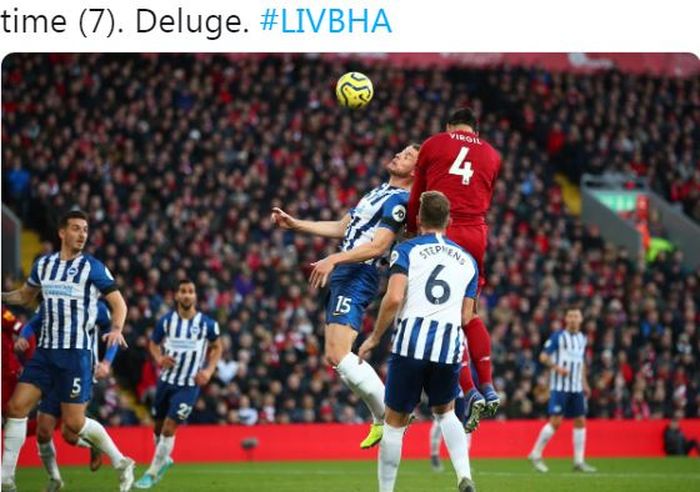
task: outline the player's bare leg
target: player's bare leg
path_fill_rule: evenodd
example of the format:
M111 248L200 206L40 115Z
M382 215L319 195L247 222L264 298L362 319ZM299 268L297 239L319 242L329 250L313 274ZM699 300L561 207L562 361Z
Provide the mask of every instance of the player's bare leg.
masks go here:
M4 428L4 440L2 460L2 491L16 491L15 478L16 466L20 451L26 439L27 429L27 416L41 398L42 393L39 388L31 384L19 382L7 405L6 412L6 420Z
M88 442L73 432L64 425L62 425L61 428L63 438L68 444L89 449L90 453L90 460L89 467L92 472L97 471L102 465L102 458L103 454L101 450L93 446Z
M528 456L528 458L532 463L534 468L541 473L545 473L549 470L542 458L542 454L547 444L560 426L562 422L562 417L558 415L550 417L548 423L543 426L532 450Z
M53 492L62 489L63 483L57 463L55 446L53 440L53 433L59 421L54 416L40 411L37 416L37 445L40 458L49 476L49 482L45 490L48 492Z
M325 335L325 355L328 361L336 370L341 378L349 388L363 400L369 409L373 417L373 422L368 435L360 444L361 448L366 449L374 446L382 439L385 409L384 400L384 384L369 363L363 363L351 350L358 333L349 326L331 323L326 326Z
M86 404L68 403L61 403L61 413L64 424L68 429L106 454L110 459L114 468L119 472L120 492L129 491L133 483L135 463L132 459L124 456L117 447L102 425L98 422L85 416L85 412Z
M586 434L585 425L585 417L575 417L573 425L573 437L574 459L574 471L578 471L586 473L597 472L596 468L588 464L584 461L585 443Z
M174 463L171 457L172 452L174 448L175 434L177 427L177 422L167 416L165 419L156 421L154 432L154 439L156 447L151 464L144 474L134 485L138 489L147 489L152 487L163 478L166 472Z

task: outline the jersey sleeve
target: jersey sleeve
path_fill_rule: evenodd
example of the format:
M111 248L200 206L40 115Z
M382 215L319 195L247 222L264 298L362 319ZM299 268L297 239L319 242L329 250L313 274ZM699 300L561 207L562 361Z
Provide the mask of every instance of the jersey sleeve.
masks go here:
M111 314L105 302L99 300L98 305L98 313L96 323L98 327L102 330L111 330Z
M220 337L220 328L218 322L212 319L209 319L207 325L207 334L206 336L209 341L213 341Z
M41 258L36 260L33 264L29 277L27 279L28 284L34 287L40 287L41 283L38 270L38 266Z
M118 289L117 288L115 280L108 268L100 261L94 258L90 258L91 270L90 269L89 279L98 289L105 296Z
M474 274L468 285L465 293L465 297L476 299L478 290L478 285L479 273L477 264L473 257L471 259L474 269Z
M391 254L390 261L390 275L397 274L401 274L408 275L409 267L409 257L410 245L407 243L402 243L394 248Z
M165 322L166 316L162 316L157 322L154 330L151 336L151 340L156 344L160 344L165 336Z
M397 234L406 222L406 209L408 198L408 194L403 193L399 193L388 198L384 203L382 207L382 216L378 226L380 227L386 228Z
M552 335L544 344L544 350L549 356L556 352L559 347L559 332Z

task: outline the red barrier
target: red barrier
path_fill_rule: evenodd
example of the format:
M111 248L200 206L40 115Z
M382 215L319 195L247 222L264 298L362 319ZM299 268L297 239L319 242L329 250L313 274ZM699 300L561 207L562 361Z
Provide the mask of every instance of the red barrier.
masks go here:
M299 425L262 425L253 427L233 426L183 426L178 431L173 458L179 462L224 462L253 460L257 461L375 459L376 451L360 451L359 444L369 427L362 425L322 424ZM588 422L587 441L587 457L651 457L663 455L662 432L668 421L617 421L593 420ZM527 456L544 421L523 420L519 421L484 421L474 435L471 456L476 457L516 458ZM149 462L153 452L152 430L146 427L110 428L109 433L123 452L140 462ZM403 456L407 458L426 458L429 453L429 422L411 425L404 442ZM545 456L566 457L572 454L571 422L566 422L547 446ZM67 446L58 433L54 437L60 464L87 464L88 452L84 449ZM34 437L26 441L20 457L20 466L40 465ZM681 427L690 436L700 439L700 419L682 421ZM242 450L241 441L248 438L258 438L258 447L252 451Z

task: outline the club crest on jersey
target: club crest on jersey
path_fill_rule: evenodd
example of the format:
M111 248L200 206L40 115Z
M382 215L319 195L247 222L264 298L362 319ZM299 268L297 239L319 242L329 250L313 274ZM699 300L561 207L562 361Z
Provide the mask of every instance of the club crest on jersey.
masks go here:
M395 251L392 251L390 258L390 267L394 265L394 263L398 260L399 256L399 255L398 251L394 250Z
M199 325L195 325L191 327L191 335L195 337L199 336L201 329Z
M401 222L405 219L406 215L406 210L404 206L399 204L399 205L394 206L393 210L392 211L392 218L397 222Z
M78 271L77 267L70 267L67 272L68 276L72 277L76 275L78 272Z

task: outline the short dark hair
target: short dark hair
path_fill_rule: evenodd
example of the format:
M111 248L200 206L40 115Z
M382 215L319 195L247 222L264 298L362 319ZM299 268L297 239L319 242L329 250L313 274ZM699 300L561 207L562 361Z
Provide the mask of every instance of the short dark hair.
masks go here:
M63 229L67 227L69 220L74 219L81 219L87 222L89 221L88 215L83 211L78 209L74 209L69 211L63 215L61 217L59 221L59 229Z
M191 284L195 285L194 281L187 277L186 277L178 280L177 286L178 290L184 284Z
M564 312L565 314L571 311L578 311L582 312L582 309L579 304L575 303L571 303L564 306Z
M420 199L420 204L419 213L421 225L424 227L442 229L446 228L448 224L450 216L450 202L444 194L438 191L426 191L421 194Z
M409 144L414 150L419 151L420 151L420 144L413 142Z
M474 111L471 107L463 107L455 110L451 114L447 121L447 125L455 126L458 125L468 125L472 127L475 131L478 130L478 120Z

